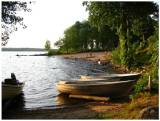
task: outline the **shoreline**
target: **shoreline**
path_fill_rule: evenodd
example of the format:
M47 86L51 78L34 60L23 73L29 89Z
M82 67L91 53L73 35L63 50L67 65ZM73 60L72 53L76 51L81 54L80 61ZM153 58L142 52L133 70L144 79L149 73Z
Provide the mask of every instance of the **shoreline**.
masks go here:
M3 116L2 119L97 119L100 114L105 113L109 111L110 113L111 109L115 111L119 111L120 110L116 110L126 105L129 101L127 97L127 99L123 98L125 99L114 100L104 101L91 101L83 103L70 105L56 108L37 108L33 109L25 110L20 109L15 111L15 109L14 108L5 112L2 116Z
M58 56L61 56L67 59L82 59L90 61L98 62L99 59L101 62L106 62L108 59L108 62L111 58L111 53L109 52L85 52L83 53L68 54L63 54Z
M132 73L132 71L130 72L126 67L114 64L113 64L111 60L112 56L111 52L105 52L107 51L102 52L87 52L81 53L69 54L57 55L66 59L81 59L89 61L92 61L98 63L98 59L99 61L100 59L101 65L108 65L118 73Z
M92 102L86 103L79 105L78 104L74 106L69 107L65 107L57 109L46 109L26 110L20 110L8 112L8 114L6 115L2 115L3 117L2 119L140 119L140 117L134 117L128 116L124 118L125 117L121 117L121 112L125 112L125 111L131 103L131 100L125 99L122 98L121 100L117 99L115 102L111 100L104 102L105 101L96 102ZM71 54L63 55L56 55L62 57L63 57L67 59L83 59L85 60L97 62L100 58L101 64L108 65L115 67L115 65L112 65L111 60L111 53L101 52L88 52L86 53ZM151 96L145 100L145 106L139 106L138 110L136 111L137 115L136 116L138 115L140 111L146 107L151 106L157 106L158 102L158 94ZM117 69L119 73L124 73L127 71L124 69L120 70L121 67L118 67L113 69ZM107 115L109 114L109 117L105 117L106 113ZM110 115L114 115L110 118L111 117ZM144 96L141 100L143 100Z
M159 95L155 94L150 96L144 98L144 97L139 98L137 102L141 104L137 104L138 107L134 107L137 109L134 109L133 105L131 100L125 99L110 100L105 102L104 101L96 102L90 102L82 104L65 107L61 108L53 109L44 109L24 110L19 110L15 111L15 109L11 110L7 112L7 115L2 115L2 119L142 119L140 113L141 115L142 110L149 107L153 107L157 109L158 105L158 96ZM150 117L148 118L143 118L146 119L159 119L156 117ZM125 114L128 113L127 115Z

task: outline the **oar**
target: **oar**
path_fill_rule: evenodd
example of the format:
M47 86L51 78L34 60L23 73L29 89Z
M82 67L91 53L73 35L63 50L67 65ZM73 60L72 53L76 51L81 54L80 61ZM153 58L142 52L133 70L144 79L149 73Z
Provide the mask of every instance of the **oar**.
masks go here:
M74 95L70 94L69 97L70 98L84 99L88 100L101 101L107 101L111 98L107 97L94 96L90 95Z

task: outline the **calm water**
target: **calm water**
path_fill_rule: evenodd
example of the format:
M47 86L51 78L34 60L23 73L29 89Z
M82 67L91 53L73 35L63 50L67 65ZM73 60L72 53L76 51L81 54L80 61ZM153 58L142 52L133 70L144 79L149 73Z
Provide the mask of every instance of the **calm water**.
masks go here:
M24 108L26 109L41 108L53 108L58 106L59 105L65 104L65 102L62 97L57 95L60 93L56 90L55 83L61 79L64 79L79 78L79 75L93 75L96 73L100 73L104 71L108 70L106 73L111 73L111 72L103 66L93 62L88 61L80 60L65 59L61 57L55 57L57 56L52 57L40 56L15 56L18 54L23 54L30 55L38 53L36 52L2 52L2 81L6 78L10 78L10 73L14 72L16 75L17 79L21 82L25 82L25 85L23 89L24 95ZM43 52L37 52L39 53L37 54L41 53Z

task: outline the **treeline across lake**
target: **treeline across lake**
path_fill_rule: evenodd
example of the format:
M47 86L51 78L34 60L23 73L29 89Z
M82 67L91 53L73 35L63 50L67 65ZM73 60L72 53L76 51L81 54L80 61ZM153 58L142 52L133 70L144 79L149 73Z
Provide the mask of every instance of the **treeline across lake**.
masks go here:
M122 65L130 69L136 68L145 70L145 74L144 74L143 78L147 79L150 74L152 80L158 80L158 61L159 63L158 56L158 43L159 15L159 7L157 3L151 2L98 2L92 1L94 2L82 2L89 14L88 20L81 22L78 21L64 31L64 36L57 41L55 45L59 47L59 53L70 53L90 51L100 50L105 51L112 51L112 62L118 64ZM141 86L136 90L141 90ZM147 82L142 82L143 84Z
M47 51L45 49L41 48L2 48L2 51Z

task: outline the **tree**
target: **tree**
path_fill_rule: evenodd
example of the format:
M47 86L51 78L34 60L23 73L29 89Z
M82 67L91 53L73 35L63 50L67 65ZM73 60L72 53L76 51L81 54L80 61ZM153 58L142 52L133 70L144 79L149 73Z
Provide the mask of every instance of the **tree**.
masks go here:
M146 37L143 37L144 35L144 30L147 31L146 27L149 25L144 23L148 23L148 17L149 19L151 14L156 16L158 12L158 7L155 3L151 2L84 2L83 4L87 6L87 10L89 11L89 22L94 26L98 28L98 30L102 30L105 25L109 26L112 30L116 30L116 32L119 38L119 47L120 51L119 55L120 57L121 63L125 65L129 65L131 60L133 60L129 57L130 55L131 41L133 40L132 35L137 35L138 37L137 32L142 38L145 38L147 41L147 36ZM135 28L138 27L139 31L135 31ZM143 24L140 24L141 21L143 21ZM152 29L147 29L150 30Z
M86 30L87 32L87 28L84 27L84 23L82 23L78 21L76 23L71 26L67 28L64 32L64 37L58 40L58 41L54 44L60 47L60 50L64 50L68 53L69 52L77 52L82 50L87 47L86 42L88 40L85 40L87 35ZM85 43L85 48L84 46Z
M1 20L2 24L1 23L2 27L2 31L1 35L2 43L1 42L2 46L3 46L7 44L9 37L9 35L13 32L18 30L17 26L16 26L19 22L19 26L20 25L25 29L27 27L23 22L23 17L17 15L18 10L19 11L30 12L31 10L32 9L28 8L27 4L30 4L34 2L28 2L30 3L25 2L15 1L2 1L2 16Z
M102 27L104 28L100 31L95 27L90 25L88 21L84 21L80 22L77 21L76 23L69 27L64 31L64 37L58 40L55 44L57 46L61 49L59 50L66 50L68 54L68 52L75 52L86 51L91 50L89 51L98 50L110 50L116 47L118 41L117 36L114 31L112 31L108 26Z
M49 40L47 40L45 44L45 49L48 51L50 51L51 47L51 44Z
M91 32L91 26L90 26L88 21L83 21L81 24L81 26L79 32L79 37L81 45L81 50L83 51L87 51L88 50L88 46L90 42Z
M60 39L53 44L59 48L62 46L63 46L63 39L62 38L58 38Z

